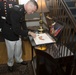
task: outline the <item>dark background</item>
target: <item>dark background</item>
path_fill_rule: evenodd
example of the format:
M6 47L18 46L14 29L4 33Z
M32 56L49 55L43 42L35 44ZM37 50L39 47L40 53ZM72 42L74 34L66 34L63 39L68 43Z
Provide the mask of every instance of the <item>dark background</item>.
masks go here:
M3 24L5 20L1 18L2 16L5 17L6 17L9 11L10 6L11 7L10 5L12 5L12 6L17 4L18 4L18 0L0 0L0 28L2 28Z

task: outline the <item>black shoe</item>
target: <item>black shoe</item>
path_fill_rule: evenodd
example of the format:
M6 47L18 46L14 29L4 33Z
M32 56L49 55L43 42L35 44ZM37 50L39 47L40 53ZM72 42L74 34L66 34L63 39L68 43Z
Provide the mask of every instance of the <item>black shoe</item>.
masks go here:
M19 64L26 65L27 65L27 62L25 61L23 61Z
M11 72L13 72L13 66L8 66L8 70Z

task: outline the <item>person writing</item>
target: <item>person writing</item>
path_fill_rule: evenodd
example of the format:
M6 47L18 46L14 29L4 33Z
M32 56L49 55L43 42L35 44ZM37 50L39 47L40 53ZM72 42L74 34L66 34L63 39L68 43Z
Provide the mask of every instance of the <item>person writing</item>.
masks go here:
M27 64L26 61L23 61L22 56L22 46L21 37L28 37L26 36L31 35L34 39L36 36L36 34L32 32L27 29L26 24L24 20L26 12L28 14L33 14L36 10L37 12L38 6L38 5L36 1L32 0L28 1L26 4L22 5L15 5L10 9L10 13L8 15L7 13L6 21L2 29L2 31L5 41L7 49L8 61L7 63L9 71L13 71L14 59L15 57L16 62L22 64L22 65L26 65Z

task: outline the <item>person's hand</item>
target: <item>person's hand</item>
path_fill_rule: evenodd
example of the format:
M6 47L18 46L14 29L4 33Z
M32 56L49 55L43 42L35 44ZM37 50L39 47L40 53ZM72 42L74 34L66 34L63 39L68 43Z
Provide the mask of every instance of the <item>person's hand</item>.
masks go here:
M36 33L29 31L28 34L32 36L34 39L36 37Z

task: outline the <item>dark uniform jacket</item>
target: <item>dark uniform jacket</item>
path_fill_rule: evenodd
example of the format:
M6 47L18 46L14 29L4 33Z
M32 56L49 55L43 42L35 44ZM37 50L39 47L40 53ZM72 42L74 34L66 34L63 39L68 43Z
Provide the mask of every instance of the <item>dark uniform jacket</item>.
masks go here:
M14 7L10 9L10 12L7 16L7 18L4 26L3 27L2 31L4 38L11 41L15 41L19 39L20 36L26 37L28 34L28 32L25 21L24 22L25 15L26 11L25 13L24 6L22 5L15 5Z

